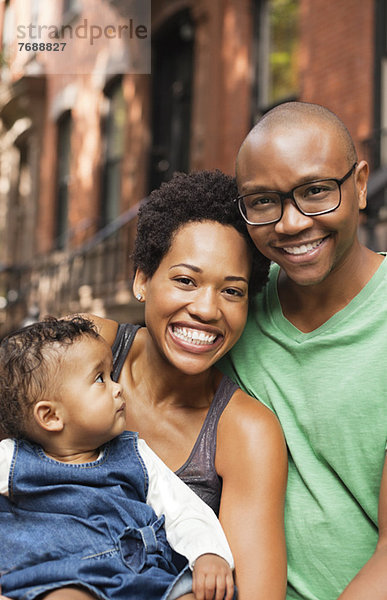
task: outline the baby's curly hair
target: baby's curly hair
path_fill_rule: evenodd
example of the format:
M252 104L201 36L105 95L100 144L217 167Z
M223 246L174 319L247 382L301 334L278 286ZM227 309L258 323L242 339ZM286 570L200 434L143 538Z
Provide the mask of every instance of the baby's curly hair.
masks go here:
M171 180L152 192L148 200L141 206L138 217L137 232L133 257L135 269L139 268L149 277L153 276L163 258L170 249L174 234L183 226L191 222L213 221L225 225L233 226L245 239L252 255L252 269L249 285L249 295L251 299L267 281L269 266L269 260L258 251L251 240L244 222L240 216L234 199L239 195L235 178L227 175L218 170L193 172L189 174L181 173L175 173Z
M84 335L99 338L97 331L92 322L80 316L76 316L70 319L58 319L50 317L13 332L1 341L0 346L0 428L5 435L16 438L27 437L27 425L34 405L48 393L55 393L53 382L55 373L63 355L63 349Z

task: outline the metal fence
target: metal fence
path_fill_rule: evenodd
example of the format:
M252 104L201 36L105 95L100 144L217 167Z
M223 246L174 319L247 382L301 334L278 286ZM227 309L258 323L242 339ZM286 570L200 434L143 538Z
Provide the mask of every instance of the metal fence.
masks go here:
M40 257L33 258L30 264L7 267L3 267L0 272L0 292L2 299L0 306L0 333L1 337L17 327L48 314L57 316L75 312L87 311L112 314L115 308L132 303L131 286L132 266L130 257L134 236L133 221L137 215L139 203L124 213L114 221L101 230L85 244L71 252L56 252Z

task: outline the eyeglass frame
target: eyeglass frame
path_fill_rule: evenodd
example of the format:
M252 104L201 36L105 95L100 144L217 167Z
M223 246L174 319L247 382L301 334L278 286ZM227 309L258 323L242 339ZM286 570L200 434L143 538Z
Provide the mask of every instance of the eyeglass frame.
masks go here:
M244 220L248 225L255 226L273 224L279 222L283 216L284 208L284 202L287 198L291 199L299 212L305 216L317 216L335 211L341 204L341 185L351 176L358 164L357 160L348 172L340 179L333 177L308 181L302 184L297 185L288 192L282 192L274 190L266 190L262 191L262 194L278 194L281 204L281 213L279 218L273 220L260 223L255 223L248 220L241 207L241 203L245 197L251 196L256 194L259 192L252 192L237 197L233 200L238 204L238 209ZM317 212L310 213L304 211L299 207L295 198L294 197L294 191L306 185L318 183L325 181L335 181L338 187L339 193L339 200L337 205L333 208Z

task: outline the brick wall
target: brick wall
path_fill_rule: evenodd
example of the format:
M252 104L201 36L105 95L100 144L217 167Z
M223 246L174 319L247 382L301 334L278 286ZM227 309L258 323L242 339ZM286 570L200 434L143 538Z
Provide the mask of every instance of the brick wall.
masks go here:
M362 141L370 136L373 126L374 53L374 2L370 0L341 0L337 2L328 2L324 0L301 0L300 53L301 85L301 100L315 102L326 106L335 112L346 124L360 150Z

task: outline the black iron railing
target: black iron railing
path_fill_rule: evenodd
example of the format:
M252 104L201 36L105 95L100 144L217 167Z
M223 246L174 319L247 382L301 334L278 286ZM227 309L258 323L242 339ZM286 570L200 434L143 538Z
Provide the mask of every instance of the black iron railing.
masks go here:
M139 204L136 204L111 223L98 232L94 237L80 247L70 252L55 252L49 255L33 258L30 264L0 267L0 335L2 336L29 320L46 314L61 315L71 312L88 311L97 306L104 307L108 310L115 305L130 301L132 266L130 257L134 236L133 221L137 215Z

